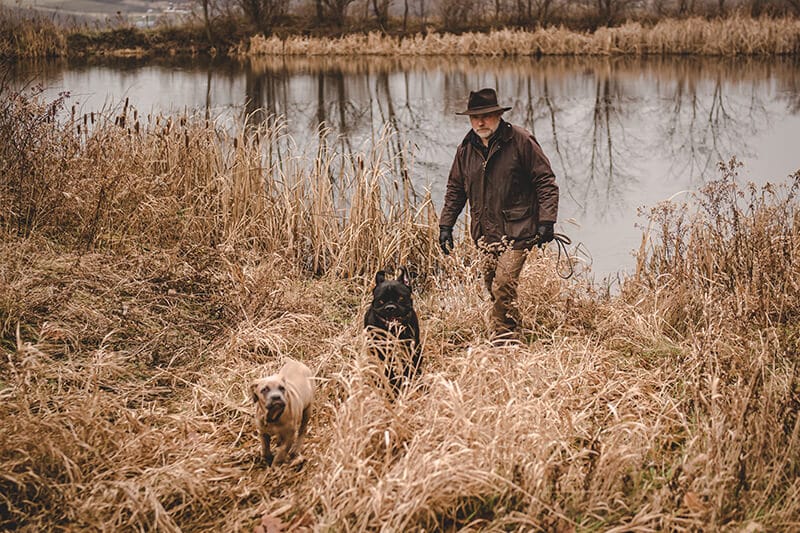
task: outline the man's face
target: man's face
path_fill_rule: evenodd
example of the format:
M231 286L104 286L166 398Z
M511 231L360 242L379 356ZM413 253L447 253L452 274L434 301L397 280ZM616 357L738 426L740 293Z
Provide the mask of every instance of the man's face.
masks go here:
M470 115L470 122L473 130L483 141L485 145L489 138L495 131L498 128L502 112L495 112L479 115Z

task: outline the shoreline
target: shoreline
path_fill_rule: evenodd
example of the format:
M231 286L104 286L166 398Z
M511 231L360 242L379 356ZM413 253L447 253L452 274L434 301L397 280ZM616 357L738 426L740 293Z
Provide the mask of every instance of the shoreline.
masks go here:
M0 20L0 25L11 26L4 34L7 40L0 43L0 56L10 60L30 58L90 56L94 55L147 57L161 54L178 55L225 55L245 57L305 55L354 56L472 56L505 57L650 55L721 56L771 56L800 54L800 19L789 17L776 18L766 17L755 18L736 15L721 19L690 18L684 19L665 19L653 24L630 22L611 27L601 27L591 32L553 26L531 30L506 28L477 32L452 33L435 31L393 35L378 31L351 33L338 37L317 37L295 34L267 37L262 34L244 35L229 41L209 42L202 26L189 24L152 29L123 26L106 30L62 29L46 21Z

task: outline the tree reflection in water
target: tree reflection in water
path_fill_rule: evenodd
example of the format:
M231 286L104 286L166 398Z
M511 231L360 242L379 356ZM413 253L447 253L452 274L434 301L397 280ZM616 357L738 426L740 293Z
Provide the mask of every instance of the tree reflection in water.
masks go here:
M635 227L637 207L655 203L716 177L716 163L735 155L746 162L775 147L765 143L776 126L786 134L785 156L761 162L769 175L758 176L762 181L780 179L794 171L789 138L800 138L800 77L797 58L629 58L625 57L557 58L375 57L345 58L267 57L242 64L218 60L177 65L171 60L66 65L62 63L16 67L18 80L41 79L52 95L63 89L81 97L81 111L91 111L127 97L142 110L167 113L191 108L209 118L225 116L229 122L246 118L251 126L267 124L273 131L263 149L267 178L286 171L287 157L303 153L312 161L334 153L340 168L324 168L338 194L347 195L343 176L353 175L354 154L370 151L382 137L391 178L416 193L429 189L434 202L440 204L454 150L468 130L468 121L454 113L463 108L469 91L488 86L497 88L502 103L514 106L505 118L532 130L550 158L562 189L561 220L576 219L573 235L587 243L603 274L632 264L629 251L637 246L640 233ZM603 259L613 247L617 255Z
M247 83L248 89L261 89L262 95L248 93L248 99L262 104L267 114L281 113L281 107L270 100L280 84L296 105L294 111L284 116L290 124L306 124L306 130L295 137L325 143L326 135L307 135L323 123L337 143L336 149L345 156L370 148L381 136L387 136L393 175L398 182L409 184L414 191L430 188L435 202L440 202L454 149L468 130L467 122L453 114L462 108L468 91L487 86L497 87L500 99L514 106L505 118L531 129L550 157L562 188L562 211L582 225L607 226L609 232L617 231L622 221L633 231L637 207L651 204L716 177L716 164L732 157L757 157L751 141L786 113L798 114L800 95L794 60L651 58L545 58L541 59L393 58L374 57L332 60L308 58L259 59L248 68L249 75L269 79L270 83ZM307 73L315 73L316 88L305 85L301 92L294 87ZM775 84L785 87L780 99L775 99ZM317 102L304 111L302 102ZM599 247L591 247L596 258Z

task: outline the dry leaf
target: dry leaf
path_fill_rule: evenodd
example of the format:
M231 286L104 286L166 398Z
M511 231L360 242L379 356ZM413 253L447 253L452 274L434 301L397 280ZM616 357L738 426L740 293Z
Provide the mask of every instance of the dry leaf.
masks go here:
M263 515L259 524L254 529L253 533L283 533L285 530L285 524L280 519L267 514Z
M687 491L683 498L683 502L686 507L691 511L697 513L703 513L707 511L707 507L701 496L696 493L691 491Z
M754 521L751 521L746 524L744 528L740 530L740 533L762 533L766 531L765 527L758 522Z

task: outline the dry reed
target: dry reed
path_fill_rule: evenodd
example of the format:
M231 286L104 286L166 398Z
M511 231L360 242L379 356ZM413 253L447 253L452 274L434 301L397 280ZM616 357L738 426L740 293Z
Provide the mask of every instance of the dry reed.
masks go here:
M524 338L519 346L493 347L486 340L485 311L473 248L462 242L448 259L436 252L430 199L413 200L382 141L351 161L323 151L311 162L289 149L279 158L268 149L284 139L279 126L250 125L234 135L194 117L142 117L127 103L113 115L74 117L65 124L47 119L48 106L22 98L0 110L0 128L24 128L26 168L8 150L2 159L0 271L0 473L0 528L30 530L251 531L263 516L292 530L778 530L796 530L800 508L796 299L799 230L794 193L755 192L743 205L728 181L699 195L708 217L682 218L680 208L662 209L663 239L643 248L638 276L626 283L620 298L600 299L582 278L567 282L556 278L553 253L532 253L520 286ZM382 372L368 356L360 324L375 267L410 263L419 274L416 301L422 321L425 367L420 382L391 403L376 384ZM318 402L301 464L270 469L260 465L246 386L249 379L273 371L287 354L308 362L319 378ZM759 260L758 275L747 269Z
M351 34L337 39L294 36L283 38L257 35L231 49L231 54L240 56L283 55L347 55L408 56L451 55L487 56L574 55L609 55L626 54L639 55L690 54L719 56L796 54L800 49L800 20L790 18L780 19L765 17L757 19L735 15L725 19L711 19L693 18L684 20L666 19L649 27L632 21L617 27L602 27L591 33L575 31L562 27L547 27L531 31L510 29L494 30L487 33L465 33L460 35L434 32L398 38L375 32L365 34Z
M0 59L13 58L36 58L61 56L66 48L66 38L62 30L57 27L53 22L35 11L12 10L4 6L0 6Z

